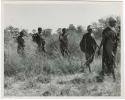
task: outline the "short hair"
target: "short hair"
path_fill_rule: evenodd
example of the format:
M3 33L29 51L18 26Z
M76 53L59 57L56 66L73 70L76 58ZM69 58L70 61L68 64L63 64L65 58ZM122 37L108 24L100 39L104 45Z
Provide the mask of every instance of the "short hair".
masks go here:
M38 31L42 31L42 28L40 27L38 27Z
M115 22L117 22L116 19L117 18L110 17L108 22L110 23Z
M19 34L23 36L24 35L24 31L21 31Z
M92 29L92 25L88 25L87 28L87 30Z
M65 32L66 30L66 28L64 28L63 27L62 32Z

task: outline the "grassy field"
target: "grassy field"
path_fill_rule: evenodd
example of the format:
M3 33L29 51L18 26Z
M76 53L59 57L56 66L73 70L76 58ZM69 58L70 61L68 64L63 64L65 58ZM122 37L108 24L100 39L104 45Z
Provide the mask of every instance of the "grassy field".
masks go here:
M120 62L120 50L118 47L118 52L116 61L117 63L117 67L115 70L116 76L116 80L114 83L112 76L112 75L104 77L104 81L103 82L99 82L98 83L97 78L101 69L101 56L99 56L95 55L95 59L91 65L92 72L90 74L88 68L84 66L83 66L85 62L85 58L84 54L80 51L80 48L77 48L77 44L79 47L79 41L73 40L77 38L71 38L71 40L77 41L77 43L71 42L69 42L73 44L70 47L72 51L71 57L67 58L62 57L58 47L58 44L55 36L53 43L57 44L55 45L51 45L48 43L52 42L52 39L48 38L47 46L46 47L48 54L37 54L36 51L37 46L36 44L32 42L31 37L25 38L26 44L25 51L26 55L25 57L21 57L17 54L16 47L17 49L17 45L14 40L14 39L10 40L6 45L5 43L4 52L4 95L7 96L120 96L121 91ZM84 72L80 72L81 67L82 67L86 68ZM78 40L80 40L80 38L78 38Z

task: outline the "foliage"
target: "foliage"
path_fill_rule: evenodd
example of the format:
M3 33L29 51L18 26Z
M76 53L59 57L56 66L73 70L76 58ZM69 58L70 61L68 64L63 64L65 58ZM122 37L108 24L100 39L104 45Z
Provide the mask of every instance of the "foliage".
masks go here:
M85 61L85 57L83 53L80 49L79 46L80 40L81 40L84 33L85 33L85 29L80 25L76 27L72 24L70 24L69 27L68 31L69 49L71 54L70 57L62 57L59 46L59 34L53 34L51 29L44 29L45 33L44 33L46 44L45 49L46 47L47 52L46 54L42 53L37 53L37 47L36 43L33 42L30 34L28 37L24 37L25 43L25 57L20 57L17 53L17 44L15 40L14 36L17 36L19 29L12 26L7 27L4 31L4 69L5 81L4 85L6 90L5 93L7 95L27 95L32 96L30 95L47 96L51 95L54 96L84 96L110 95L120 95L120 67L116 68L116 72L118 79L117 83L112 82L108 82L112 80L110 78L106 79L103 83L97 83L96 81L96 77L101 70L101 58L96 55L94 61L91 65L92 71L91 75L88 70L89 69L84 66ZM94 33L98 44L100 43L102 30L104 29L103 27L107 26L106 21L105 19L100 19L99 21L92 24L95 28ZM118 66L120 66L120 47L118 47L118 52L116 61L117 61ZM81 67L85 67L85 73L81 73L80 71ZM117 25L120 25L120 19L121 18L117 17L118 22ZM61 32L61 28L60 27L57 31L57 33ZM35 90L31 92L31 89ZM12 88L15 87L15 90ZM19 93L22 92L22 94Z
M71 30L76 30L75 26L72 24L70 24L68 29Z
M102 34L101 34L104 28L106 28L108 25L109 27L108 23L110 16L109 17L103 18L98 19L98 22L93 22L92 24L94 28L94 33L96 38L100 39ZM121 26L121 20L119 16L115 16L117 22L116 25L116 30L118 33L118 30L119 32L118 27Z

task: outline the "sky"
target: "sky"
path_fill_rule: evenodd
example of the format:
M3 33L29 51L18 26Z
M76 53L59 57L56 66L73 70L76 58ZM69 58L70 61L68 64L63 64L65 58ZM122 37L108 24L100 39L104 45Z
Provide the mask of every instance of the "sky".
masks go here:
M74 26L81 25L85 27L93 22L96 22L98 19L107 17L108 16L113 15L117 16L121 16L122 3L120 2L104 2L98 3L92 2L94 3L83 3L79 4L75 3L71 4L38 4L18 4L8 3L4 4L4 27L7 27L8 25L12 25L21 29L24 28L29 30L30 33L33 30L31 29L36 29L36 31L38 27L42 27L44 29L49 28L53 29L53 32L57 30L59 28L68 27L70 23L76 25Z

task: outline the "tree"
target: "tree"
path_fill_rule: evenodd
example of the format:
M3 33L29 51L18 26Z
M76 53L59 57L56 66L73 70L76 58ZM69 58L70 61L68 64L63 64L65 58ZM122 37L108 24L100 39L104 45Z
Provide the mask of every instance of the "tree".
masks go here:
M72 24L69 25L69 30L74 30L72 31L76 30L75 26Z
M26 36L30 35L28 33L28 31L29 30L25 29L20 30L23 31L25 36Z
M108 18L104 19L102 18L98 20L99 26L100 27L104 27L105 28L108 24Z
M62 29L60 28L59 28L55 31L60 34L61 32L62 34Z
M32 33L35 34L36 32L35 28L34 30L33 28Z
M77 30L79 33L83 33L84 31L83 27L80 25L77 26Z
M14 36L18 34L19 32L19 28L16 28L11 25L9 25L9 26L5 28L6 33L11 34L9 35Z
M50 36L52 33L52 29L44 29L43 35L46 37Z
M11 25L10 25L4 29L4 42L7 43L12 39L12 38L17 36L19 32L19 28L14 27Z
M92 24L94 28L94 33L97 38L101 38L102 33L103 29L107 27L108 25L109 18L112 16L110 16L104 19L104 18L99 19L98 22L96 22L92 23ZM114 17L116 18L116 30L119 31L119 28L121 21L119 16Z

